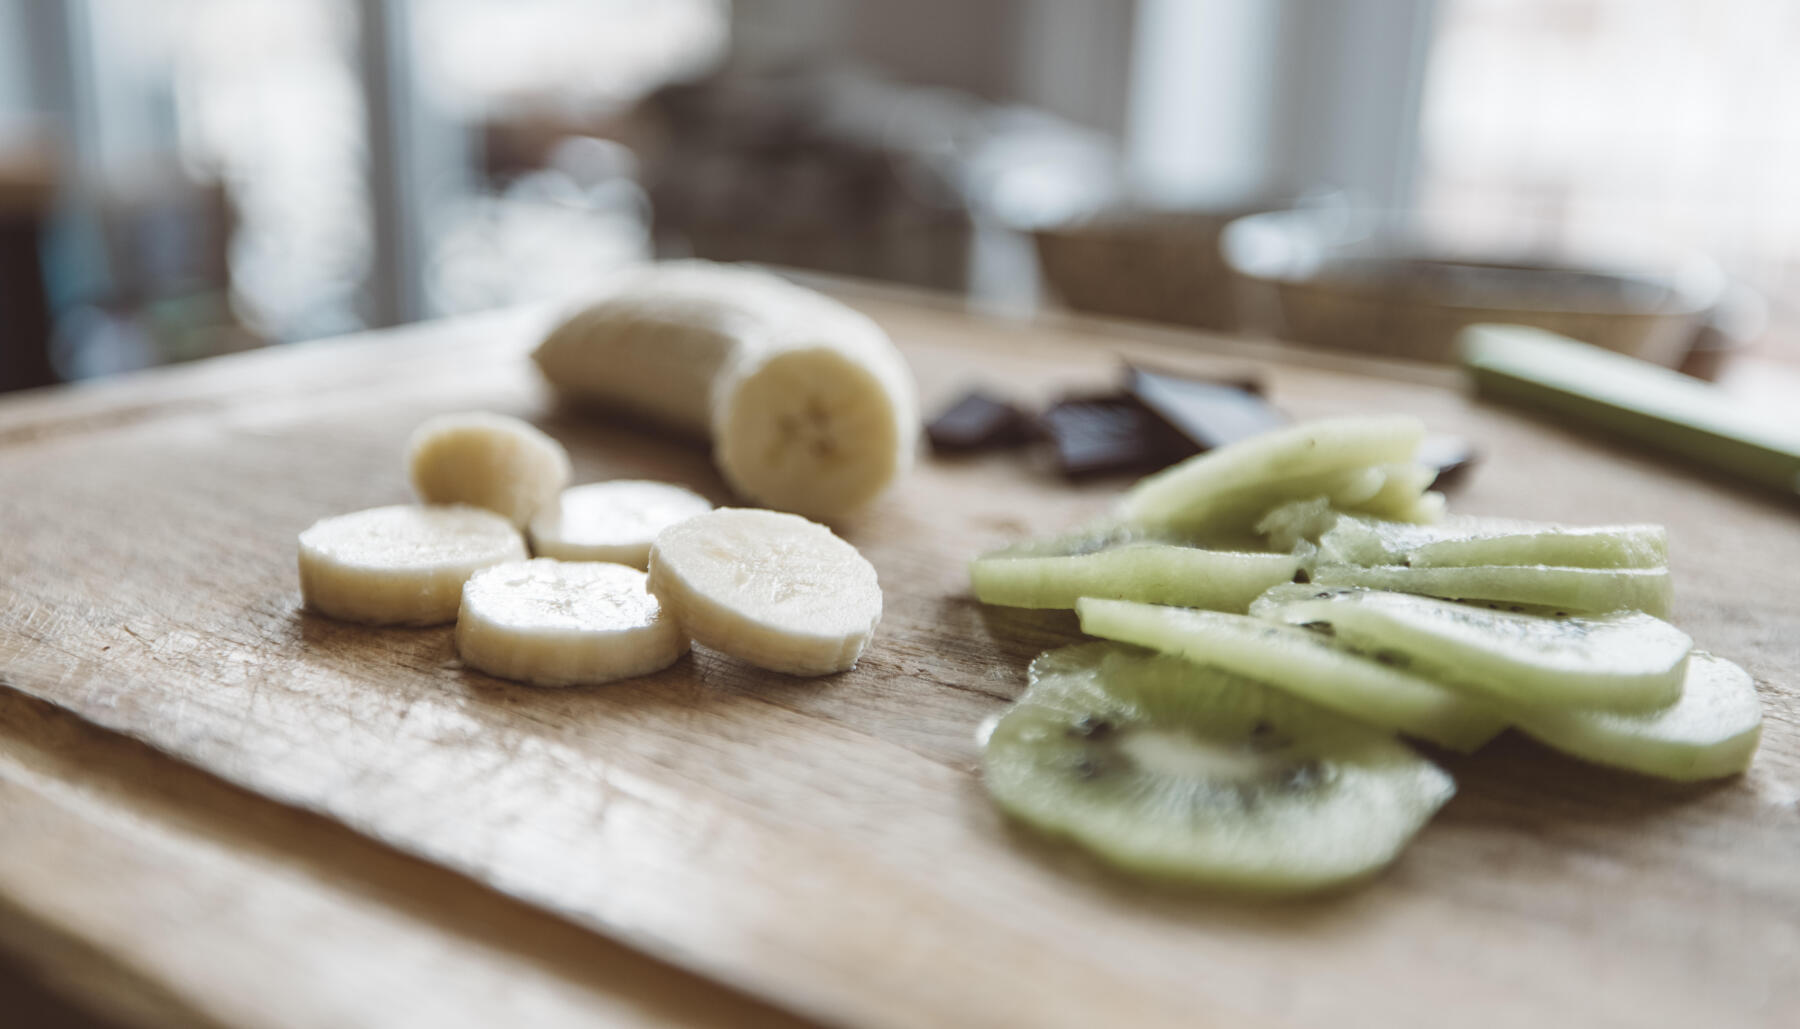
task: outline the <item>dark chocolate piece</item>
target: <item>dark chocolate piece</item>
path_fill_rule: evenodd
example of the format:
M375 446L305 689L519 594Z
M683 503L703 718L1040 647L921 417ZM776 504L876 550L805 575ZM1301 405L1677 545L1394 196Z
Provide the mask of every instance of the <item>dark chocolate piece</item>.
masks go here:
M1197 448L1131 397L1116 395L1066 399L1052 406L1040 419L1054 446L1059 467L1070 479L1110 473L1139 472L1160 468L1197 452Z
M1475 462L1478 456L1469 442L1461 437L1444 434L1428 434L1421 443L1416 456L1419 463L1437 469L1437 476L1433 484L1437 488L1453 485L1462 477L1469 465Z
M1035 435L1031 418L1018 407L973 389L941 413L927 426L926 432L934 451L942 453L959 453L1014 446L1027 442Z
M1140 403L1201 450L1209 450L1283 426L1288 419L1260 395L1260 386L1252 380L1213 381L1183 377L1133 366L1128 371L1128 390Z

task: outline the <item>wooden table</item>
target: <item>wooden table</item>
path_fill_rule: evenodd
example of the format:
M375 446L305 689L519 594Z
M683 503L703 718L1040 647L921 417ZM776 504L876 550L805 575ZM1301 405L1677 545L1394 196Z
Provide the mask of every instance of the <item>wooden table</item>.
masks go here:
M400 443L428 414L479 407L527 416L567 443L581 480L623 475L672 479L726 499L704 453L629 426L584 422L550 408L524 357L545 316L511 313L237 357L96 386L0 400L0 945L87 1004L132 1025L786 1024L804 1020L861 1025L1785 1025L1800 1007L1800 665L1800 517L1780 502L1464 398L1447 372L1190 335L1065 322L1029 326L986 321L920 299L855 289L848 296L888 327L916 367L928 411L977 381L1032 399L1110 381L1120 354L1196 371L1260 370L1276 403L1298 416L1405 409L1478 442L1485 459L1452 501L1462 511L1577 521L1654 520L1671 527L1678 620L1700 643L1753 671L1768 709L1762 753L1746 777L1712 786L1676 787L1585 767L1508 735L1474 757L1448 760L1461 792L1390 872L1360 891L1317 902L1253 904L1138 887L1010 826L985 802L976 773L975 727L1021 689L1024 665L1038 650L1078 638L1069 615L984 609L966 596L966 557L1014 535L1058 530L1104 508L1120 483L1066 487L1040 464L1014 455L925 462L899 490L839 530L867 553L883 579L888 614L858 670L821 681L768 676L706 651L657 676L603 687L543 692L458 668L448 630L373 630L326 621L299 610L293 535L319 516L405 499Z

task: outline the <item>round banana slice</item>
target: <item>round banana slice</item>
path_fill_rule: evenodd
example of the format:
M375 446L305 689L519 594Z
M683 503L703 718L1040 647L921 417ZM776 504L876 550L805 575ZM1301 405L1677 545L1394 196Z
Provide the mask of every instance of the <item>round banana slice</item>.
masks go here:
M800 675L821 675L853 668L881 616L882 597L874 568L851 546L824 527L797 516L764 510L724 508L691 518L661 533L651 549L648 587L697 642L766 669Z
M525 543L516 528L503 517L481 508L458 505L429 507L402 505L376 508L320 520L299 535L299 571L303 599L309 608L334 618L376 625L436 625L455 620L465 581L476 571L497 563L526 558Z
M638 480L616 480L564 489L557 502L540 510L530 521L529 534L534 554L569 561L608 561L646 570L652 542L663 529L713 509L710 501L691 491L668 483Z
M479 411L430 418L415 431L408 445L408 461L412 485L426 503L466 503L496 511L522 528L537 510L554 500L570 479L570 459L562 446L543 432L518 419Z
M677 623L645 589L645 573L616 563L568 562L541 558L500 564L476 573L464 587L456 631L456 646L464 663L488 674L540 686L591 684L648 674L666 668L688 650L688 642Z

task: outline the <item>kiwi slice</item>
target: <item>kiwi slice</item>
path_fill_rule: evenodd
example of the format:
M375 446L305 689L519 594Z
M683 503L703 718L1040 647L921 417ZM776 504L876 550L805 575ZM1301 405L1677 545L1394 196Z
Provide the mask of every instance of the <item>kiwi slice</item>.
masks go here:
M1072 839L1113 865L1141 875L1254 892L1297 892L1326 888L1372 874L1393 860L1415 833L1455 792L1450 776L1393 738L1307 702L1218 670L1119 644L1095 641L1043 653L1030 667L1030 687L996 724L984 747L984 782L999 807L1040 830Z
M1420 421L1406 415L1318 420L1270 432L1208 451L1140 481L1122 499L1118 513L1126 520L1141 525L1173 526L1188 529L1247 528L1269 509L1287 500L1325 495L1349 506L1379 493L1387 478L1371 466L1411 461L1425 430Z
M1589 568L1660 568L1667 563L1667 534L1661 525L1620 525L1577 527L1503 519L1454 517L1432 526L1345 516L1335 519L1315 536L1325 560L1362 565L1409 565L1415 567L1460 567L1490 565L1543 565ZM1316 529L1320 523L1316 519L1307 526Z
M1667 531L1660 525L1623 525L1580 528L1553 526L1507 533L1481 529L1465 537L1444 539L1423 544L1410 553L1405 563L1418 567L1535 564L1604 569L1629 568L1661 568L1667 565Z
M970 578L975 595L985 603L1028 608L1072 608L1081 596L1101 596L1244 612L1251 600L1275 584L1293 580L1301 561L1293 555L1204 549L1122 526L1104 526L1054 539L1020 544L981 556L970 564Z
M1672 600L1672 586L1667 568L1594 569L1544 565L1440 567L1412 567L1396 565L1356 566L1325 563L1323 558L1309 576L1314 584L1337 586L1362 586L1377 590L1418 594L1446 599L1540 606L1576 612L1642 611L1658 617L1666 615Z
M1267 539L1273 550L1293 551L1301 543L1315 543L1334 526L1343 515L1331 506L1329 497L1319 496L1302 500L1291 501L1271 509L1254 525L1254 532Z
M1437 476L1437 469L1419 464L1405 463L1382 466L1383 482L1379 489L1367 498L1353 505L1354 510L1389 519L1410 521L1421 514L1420 501Z
M1253 606L1257 614L1297 625L1326 626L1339 641L1384 658L1397 666L1448 683L1475 687L1520 708L1591 708L1641 711L1673 703L1679 697L1692 640L1674 626L1636 610L1582 617L1503 611L1406 594L1359 589L1322 589L1288 586L1277 588Z
M1428 491L1423 493L1407 512L1399 516L1398 520L1420 524L1434 524L1445 518L1448 506L1446 493L1437 491Z
M1346 510L1358 510L1381 492L1388 479L1381 465L1259 481L1240 489L1225 490L1205 498L1205 512L1191 519L1173 523L1132 523L1169 531L1179 531L1196 538L1209 538L1249 532L1271 507L1295 498L1322 497L1333 507Z
M1570 710L1536 712L1521 720L1521 729L1556 749L1588 761L1672 780L1696 781L1738 774L1747 769L1761 739L1761 710L1753 680L1743 668L1725 660L1697 650L1689 658L1680 699L1668 707L1639 713Z
M1414 736L1463 752L1473 751L1505 729L1508 721L1492 705L1348 649L1319 633L1246 616L1085 597L1077 606L1083 632L1138 645L1254 679L1368 724Z

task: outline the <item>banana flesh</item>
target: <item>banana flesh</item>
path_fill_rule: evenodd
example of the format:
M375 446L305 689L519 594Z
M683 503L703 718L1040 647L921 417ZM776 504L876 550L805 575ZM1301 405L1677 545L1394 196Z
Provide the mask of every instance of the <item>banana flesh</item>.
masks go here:
M910 371L880 328L863 315L819 296L796 305L801 311L781 334L780 345L745 352L727 368L715 393L712 419L715 462L735 492L761 505L794 512L816 519L828 519L865 506L912 467L919 430L918 402Z
M710 433L712 384L741 348L761 348L786 298L802 290L768 273L702 261L679 261L632 269L614 278L597 298L569 315L547 335L532 356L549 383L568 398L626 411L702 437Z
M696 642L766 669L798 675L824 675L853 668L868 643L881 616L882 597L874 568L851 546L824 527L795 515L763 510L726 508L690 519L661 533L651 549L648 587Z
M920 429L916 386L904 361L878 325L839 302L757 270L705 262L674 262L635 270L620 277L600 298L565 318L534 352L534 359L552 386L569 398L646 417L683 433L711 439L720 471L735 491L751 501L820 518L837 517L869 502L911 468Z
M537 510L554 500L570 479L570 459L561 444L529 424L515 418L482 412L470 412L430 418L417 429L408 444L408 463L412 484L423 501L438 504L466 503L497 512L522 528Z
M510 521L492 512L464 505L434 506L399 505L365 510L319 521L299 535L299 571L303 599L309 608L334 618L375 625L433 625L455 620L465 581L482 567L526 557L524 540Z
M707 499L674 484L639 480L614 480L564 489L557 502L540 510L530 521L529 536L534 555L570 561L607 561L646 570L652 542L661 530L713 508Z
M465 664L495 676L545 687L598 683L648 674L666 668L688 650L688 639L645 588L645 573L622 565L600 562L569 562L541 558L495 565L474 574L464 586L455 635L457 650Z

